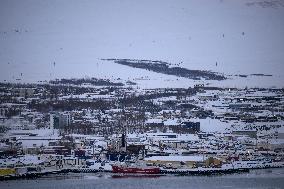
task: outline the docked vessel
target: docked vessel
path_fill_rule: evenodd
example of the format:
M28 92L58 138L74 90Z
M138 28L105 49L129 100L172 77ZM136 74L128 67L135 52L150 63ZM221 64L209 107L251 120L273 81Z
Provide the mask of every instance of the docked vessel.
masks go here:
M160 172L160 168L156 167L142 167L136 166L138 167L132 167L116 165L112 165L112 169L113 173L131 173L148 174L159 174Z

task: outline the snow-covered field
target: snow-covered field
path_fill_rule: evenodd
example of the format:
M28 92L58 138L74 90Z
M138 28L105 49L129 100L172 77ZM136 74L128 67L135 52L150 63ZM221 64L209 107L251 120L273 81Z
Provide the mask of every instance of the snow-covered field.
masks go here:
M10 0L0 2L0 81L25 82L35 82L59 78L95 77L100 78L131 80L137 83L143 88L168 87L190 87L197 83L211 84L215 86L238 87L273 87L283 87L284 79L284 18L284 0L278 0L185 0L181 1L161 0L132 1L128 0L96 1L86 0L82 1L66 0L28 0L24 1ZM244 78L231 76L229 80L223 81L198 81L155 73L144 70L132 68L106 61L101 61L100 58L126 58L160 60L167 61L189 69L211 70L229 75L244 74L272 74L272 77L251 76Z

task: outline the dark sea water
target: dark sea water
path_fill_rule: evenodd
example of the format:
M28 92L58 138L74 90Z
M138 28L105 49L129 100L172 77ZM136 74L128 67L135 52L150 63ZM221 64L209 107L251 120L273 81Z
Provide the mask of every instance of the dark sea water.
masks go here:
M172 175L162 176L155 176L129 175L116 175L109 173L70 173L66 174L45 176L37 179L28 179L4 181L0 181L0 188L3 189L37 189L35 188L44 189L65 189L63 188L73 189L131 189L135 188L148 189L190 188L199 189L207 188L214 189L226 188L241 189L245 188L250 189L284 189L284 168L278 169L253 170L248 173L242 173L226 175L202 176L176 176Z

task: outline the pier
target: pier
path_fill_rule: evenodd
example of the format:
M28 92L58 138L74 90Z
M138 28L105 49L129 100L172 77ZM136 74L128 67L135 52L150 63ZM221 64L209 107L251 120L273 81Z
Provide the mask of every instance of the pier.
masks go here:
M41 177L47 175L56 174L77 173L90 173L105 172L112 173L112 171L106 170L101 170L85 168L81 168L77 169L68 169L50 170L39 172L28 172L21 174L14 174L2 176L0 176L0 181L6 180L21 179L32 179ZM229 174L236 173L249 172L249 168L228 169L220 169L216 168L214 169L210 169L206 168L208 169L161 169L159 174L156 175L164 175L168 174L177 175L204 175Z

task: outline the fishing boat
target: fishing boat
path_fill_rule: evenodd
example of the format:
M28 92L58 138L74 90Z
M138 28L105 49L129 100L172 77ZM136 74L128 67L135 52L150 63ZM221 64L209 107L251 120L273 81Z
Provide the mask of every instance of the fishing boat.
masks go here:
M148 174L159 174L160 172L160 168L156 167L144 167L137 165L128 166L126 165L112 165L112 169L113 173L131 173Z

